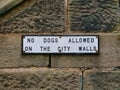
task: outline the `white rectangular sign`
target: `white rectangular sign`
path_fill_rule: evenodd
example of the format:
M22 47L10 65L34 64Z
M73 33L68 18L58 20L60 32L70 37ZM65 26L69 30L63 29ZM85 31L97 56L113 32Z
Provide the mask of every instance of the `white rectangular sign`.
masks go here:
M51 36L47 36L33 35L32 35L23 35L22 38L22 54L98 54L99 50L99 37L97 36L81 36L75 35L77 36L69 35L64 36L66 35Z

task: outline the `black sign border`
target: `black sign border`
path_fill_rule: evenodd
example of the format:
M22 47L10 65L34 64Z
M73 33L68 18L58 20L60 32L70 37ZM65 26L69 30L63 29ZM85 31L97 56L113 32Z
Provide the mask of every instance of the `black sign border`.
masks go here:
M22 55L43 55L41 54L48 55L64 55L62 54L70 55L74 55L72 54L77 55L99 55L100 53L100 39L99 35L22 35L21 38L21 51ZM25 38L25 36L59 36L57 37L63 36L67 36L65 37L70 36L94 36L98 37L98 52L94 53L25 53L23 50L23 38Z

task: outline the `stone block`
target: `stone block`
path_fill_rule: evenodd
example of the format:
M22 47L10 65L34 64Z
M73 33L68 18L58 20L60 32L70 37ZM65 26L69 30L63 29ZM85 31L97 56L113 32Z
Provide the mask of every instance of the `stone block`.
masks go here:
M30 1L26 0L21 4L19 5L20 9L19 7L18 11L14 12L14 14L6 16L11 18L6 19L8 18L1 19L3 20L0 23L0 33L14 33L18 32L16 33L27 32L46 32L48 33L61 32L65 31L65 5L64 7L65 3L64 0L28 0ZM3 18L2 16L0 19ZM17 7L16 8L17 10Z
M91 70L93 71L86 71L84 77L84 83L83 90L120 90L120 71L97 71Z
M100 45L99 50L100 48L99 53L98 55L87 55L73 54L65 55L67 54L56 55L52 55L51 58L51 66L54 67L89 67L87 68L94 67L115 67L120 65L120 35L118 34L103 34L99 36L99 47Z
M23 1L24 0L0 0L0 15L4 14L6 12L17 5Z
M80 79L81 75L79 71L71 70L55 69L39 68L31 68L27 69L23 68L24 69L6 69L0 70L0 90L74 90L72 89L76 90L80 90L79 87L80 83Z
M7 67L29 67L33 66L37 67L42 66L48 66L49 64L49 56L47 55L22 55L21 52L21 46L22 48L21 39L21 35L19 34L0 34L0 68Z
M118 27L120 24L120 15L119 4L119 0L69 0L69 15L70 27L71 31L88 32L112 32L116 31Z

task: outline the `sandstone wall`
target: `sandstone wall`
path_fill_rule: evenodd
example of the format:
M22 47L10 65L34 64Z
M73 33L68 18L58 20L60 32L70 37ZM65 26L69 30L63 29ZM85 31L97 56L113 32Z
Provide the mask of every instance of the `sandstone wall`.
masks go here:
M118 0L0 0L0 90L120 90L120 32L120 1ZM32 55L22 55L21 50L21 35L99 35L100 53L99 55L83 55L77 54L79 55L72 54L68 55L64 54L60 55L49 54L43 55L44 54Z

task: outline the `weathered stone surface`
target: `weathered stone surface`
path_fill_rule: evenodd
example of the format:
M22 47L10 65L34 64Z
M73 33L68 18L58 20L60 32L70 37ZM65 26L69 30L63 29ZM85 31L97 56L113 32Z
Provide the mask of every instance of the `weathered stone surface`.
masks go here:
M21 45L22 47L21 40L21 35L17 34L0 34L0 68L3 67L26 67L37 66L35 67L44 66L48 66L49 64L49 56L47 55L21 55Z
M20 12L15 13L15 15L14 15L10 18L9 19L2 22L0 22L0 32L3 33L11 33L11 32L13 33L18 32L16 33L21 32L45 32L49 33L52 32L50 33L57 32L61 32L65 31L65 13L64 0L26 0L25 2L26 4L30 3L30 5L26 5L28 6L23 8L22 5L18 6L22 8L20 11Z
M71 70L54 69L47 69L41 68L43 69L36 68L32 68L30 69L16 69L0 70L0 90L74 90L72 89L76 90L80 90L79 87L80 83L80 79L81 75L79 71Z
M118 11L119 7L119 0L69 0L69 11L70 27L72 31L89 32L111 32L117 29L118 23L120 26L120 22L119 9Z
M0 0L0 15L5 13L6 12L10 9L22 2L24 0Z
M119 33L118 35L107 34L109 35L100 35L99 43L100 45L100 50L99 55L77 55L73 54L69 55L52 55L51 62L52 67L115 67L120 65L120 37Z
M85 75L84 80L84 85L83 90L120 90L120 70L118 71L100 71L102 72L98 71L86 71L84 77Z

